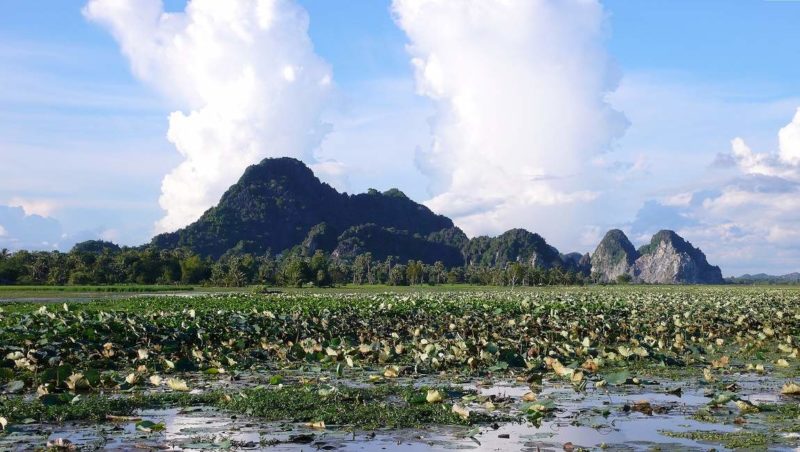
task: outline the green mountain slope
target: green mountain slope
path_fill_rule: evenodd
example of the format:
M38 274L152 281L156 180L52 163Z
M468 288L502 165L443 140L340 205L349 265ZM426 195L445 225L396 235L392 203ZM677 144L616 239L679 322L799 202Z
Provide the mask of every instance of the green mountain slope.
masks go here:
M229 188L222 197L218 205L205 212L197 221L182 229L154 237L151 244L159 249L188 248L203 256L218 257L231 250L260 254L270 250L274 253L279 253L301 244L308 238L313 228L324 223L326 241L322 240L317 247L331 253L337 244L329 237L336 237L353 227L367 224L424 237L437 232L454 228L452 221L444 216L434 214L426 207L411 200L396 188L383 193L374 190L356 195L341 193L319 180L308 167L298 160L290 158L266 159L248 168L238 182ZM375 247L379 242L371 241Z

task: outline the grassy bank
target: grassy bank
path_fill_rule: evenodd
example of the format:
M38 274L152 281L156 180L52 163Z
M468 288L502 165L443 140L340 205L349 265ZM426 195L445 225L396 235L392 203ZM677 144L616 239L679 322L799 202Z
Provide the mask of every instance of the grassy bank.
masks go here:
M99 285L95 286L89 285L60 285L56 286L40 285L33 286L15 285L0 285L0 294L15 292L72 292L95 293L139 293L162 292L189 291L194 290L194 286L162 285Z

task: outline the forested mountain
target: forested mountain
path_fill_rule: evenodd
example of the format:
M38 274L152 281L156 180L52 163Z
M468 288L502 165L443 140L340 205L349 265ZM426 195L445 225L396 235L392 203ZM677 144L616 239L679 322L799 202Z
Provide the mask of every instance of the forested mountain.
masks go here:
M480 265L493 266L499 265L503 266L511 262L525 262L534 267L549 268L565 265L557 249L550 245L538 234L530 232L524 229L512 229L496 237L480 236L469 241L463 249L464 255L467 263Z
M269 158L247 168L240 180L226 191L218 205L205 212L197 221L178 231L156 236L151 244L160 249L188 248L202 256L217 258L231 250L262 255L270 249L273 253L280 253L303 243L310 235L324 228L329 240L322 240L314 247L330 253L339 245L331 239L347 232L346 238L351 239L360 232L351 228L369 224L385 230L381 233L387 239L396 233L400 239L406 236L419 236L419 240L426 241L429 234L455 227L450 219L433 213L426 207L411 200L395 188L382 193L376 190L354 196L339 192L319 180L308 167L298 160L290 158ZM387 254L380 247L381 243L368 237L361 237L369 240L377 255Z
M405 263L411 260L418 260L428 264L440 261L449 268L463 265L463 258L459 249L451 244L433 242L418 234L412 234L407 231L393 228L385 228L371 223L348 228L338 239L338 243L332 254L333 259L350 260L361 254L370 253L376 260L384 260L392 256L397 262Z
M361 254L368 253L380 261L392 256L399 262L417 260L430 264L440 261L449 267L471 264L493 266L516 262L524 262L536 267L547 268L567 266L558 251L537 234L521 229L513 229L497 237L479 237L471 240L446 217L434 214L426 207L413 201L396 188L381 192L371 189L366 193L351 195L339 192L319 180L306 165L292 158L267 159L248 168L238 182L229 188L216 206L206 211L199 220L176 232L158 235L150 243L158 249L186 248L204 257L218 258L228 252L262 254L268 251L279 254L299 246L303 255L309 256L318 250L331 254L334 259L350 260Z

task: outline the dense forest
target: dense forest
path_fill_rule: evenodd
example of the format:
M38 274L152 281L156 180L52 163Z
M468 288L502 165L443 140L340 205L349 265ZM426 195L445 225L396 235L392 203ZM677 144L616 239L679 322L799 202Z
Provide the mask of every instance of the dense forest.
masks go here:
M549 285L582 284L589 281L584 275L572 270L556 267L547 269L516 262L507 262L496 265L470 265L447 267L440 261L430 264L413 260L402 262L392 257L381 260L374 259L371 253L363 253L348 261L338 260L319 250L310 255L304 255L300 249L277 255L268 252L262 255L230 253L215 260L209 257L203 258L187 249L161 250L153 248L123 248L107 242L90 241L76 245L69 253L58 252L0 251L0 284L38 285L135 284L194 284L230 287L253 285L302 287L307 286L326 287L347 284L377 284L400 285L466 283L484 285Z

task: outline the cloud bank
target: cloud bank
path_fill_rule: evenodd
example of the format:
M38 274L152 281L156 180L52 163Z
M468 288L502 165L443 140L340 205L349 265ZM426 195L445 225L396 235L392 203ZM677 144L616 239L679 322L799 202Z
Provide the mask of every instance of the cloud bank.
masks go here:
M67 231L60 221L43 212L40 203L28 203L22 204L18 201L12 201L12 205L6 205L0 204L0 249L7 249L11 251L27 250L32 251L69 251L76 243L88 240L102 239L116 242L119 238L117 230L100 227Z
M327 130L320 118L321 109L331 89L331 69L315 52L307 33L308 21L307 13L292 0L219 1L215 0L190 0L184 12L166 13L161 0L91 0L84 9L85 16L107 28L117 40L135 75L164 94L179 109L170 114L168 137L185 160L163 178L159 203L167 213L156 225L157 232L171 231L190 223L216 202L227 187L237 180L248 165L270 156L292 156L314 164L314 152Z
M737 138L732 141L731 157L741 174L724 186L716 196L709 196L702 201L702 215L706 221L719 225L717 229L722 228L736 233L723 235L727 238L728 252L733 252L744 260L765 260L772 259L789 267L797 265L796 253L800 248L800 230L796 227L800 222L800 107L790 123L778 131L778 151L771 153L753 152L742 138Z
M0 249L5 248L12 250L24 249L45 250L50 250L58 247L58 243L62 240L63 232L60 224L57 220L40 215L27 213L24 207L0 205Z
M800 180L800 108L798 108L791 122L778 132L779 149L777 153L754 153L743 139L737 136L732 142L732 151L729 160L735 163L743 173L779 177L796 180Z
M728 178L716 184L711 176L703 187L687 192L683 192L646 202L629 228L639 242L660 228L671 227L700 244L713 261L725 264L723 268L726 275L735 275L767 269L777 273L797 270L800 262L797 257L800 247L800 174L800 108L791 121L777 133L778 150L773 152L754 152L740 136L731 140L731 152L718 155L711 167L711 171L724 171Z
M432 142L428 148L417 151L417 165L429 177L432 199L426 203L437 212L452 216L468 234L499 232L508 228L523 226L542 231L550 222L536 222L537 215L547 209L562 211L597 198L584 174L586 163L605 150L628 127L625 117L607 104L606 95L617 87L618 75L604 45L606 15L597 1L427 0L394 0L392 8L398 25L405 31L410 42L408 49L415 72L418 93L433 100L437 112L432 121Z

